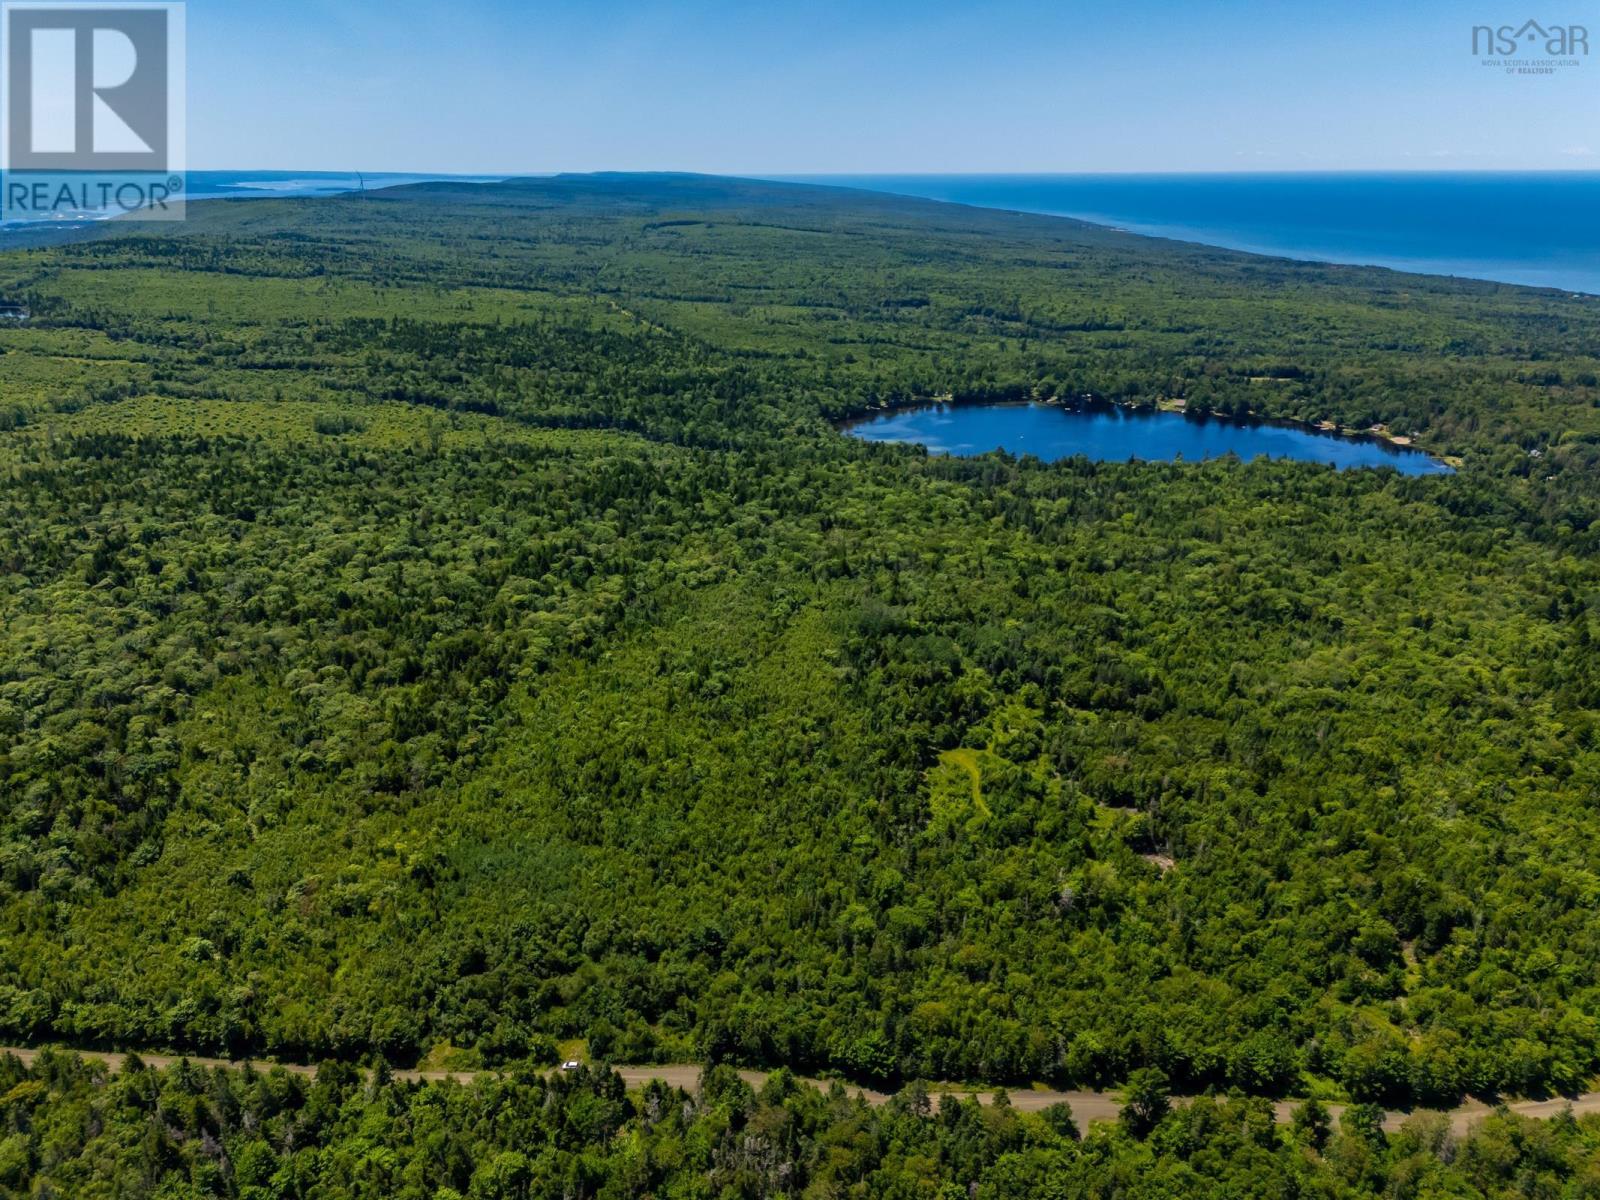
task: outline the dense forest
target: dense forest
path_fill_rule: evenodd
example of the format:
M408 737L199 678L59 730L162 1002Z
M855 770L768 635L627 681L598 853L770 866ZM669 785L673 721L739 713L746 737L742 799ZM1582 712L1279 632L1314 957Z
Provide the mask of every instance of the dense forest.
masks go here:
M880 1109L848 1097L837 1084L827 1094L775 1072L756 1093L727 1067L710 1067L690 1093L653 1082L630 1095L619 1076L600 1067L549 1077L533 1072L481 1078L471 1085L409 1083L328 1063L311 1080L277 1069L268 1074L203 1069L184 1063L157 1072L132 1059L116 1074L71 1056L44 1056L32 1070L0 1057L0 1198L159 1200L619 1200L647 1196L686 1200L765 1200L772 1197L878 1200L1242 1200L1425 1200L1530 1197L1572 1200L1600 1196L1600 1118L1563 1114L1545 1123L1494 1113L1462 1138L1440 1116L1419 1114L1389 1133L1360 1105L1333 1120L1324 1105L1308 1100L1282 1125L1264 1100L1211 1096L1174 1108L1158 1080L1143 1080L1124 1120L1083 1130L1065 1104L1025 1113L1003 1098L988 1106L909 1087Z
M1109 1087L1154 1069L1185 1095L1213 1089L1396 1105L1585 1089L1600 1070L1600 664L1594 650L1600 524L1600 300L1547 291L1264 259L1053 220L840 190L693 178L600 176L195 206L185 226L119 230L0 256L0 291L32 309L0 346L0 1042L465 1065L547 1064L576 1044L594 1060L778 1065L897 1087L916 1078ZM1389 428L1461 463L1456 475L1420 478L1275 461L1150 464L941 457L844 438L833 422L890 403L1086 397ZM1031 1119L847 1113L831 1100L745 1099L679 1111L663 1134L597 1077L578 1134L529 1133L574 1156L621 1154L607 1128L705 1164L737 1119L780 1124L799 1159L845 1144L858 1183L883 1155L964 1163L953 1179L998 1178L1066 1155L1111 1179L1142 1149L1113 1139L1076 1146ZM340 1075L304 1094L264 1081L119 1077L88 1125L90 1084L63 1066L59 1085L21 1077L1 1116L24 1142L56 1119L113 1155L144 1138L167 1091L191 1089L172 1130L254 1106L309 1112L331 1146L373 1122L373 1154L419 1105L499 1154L513 1136L472 1107L533 1100L362 1088ZM1250 1104L1232 1100L1171 1133L1222 1170L1246 1160L1324 1195L1368 1194L1253 1127ZM1572 1164L1579 1134L1506 1126L1488 1135ZM0 1186L34 1178L36 1148L0 1140ZM1374 1163L1419 1152L1350 1137L1347 1154ZM209 1170L183 1141L158 1170ZM344 1162L348 1194L384 1194Z

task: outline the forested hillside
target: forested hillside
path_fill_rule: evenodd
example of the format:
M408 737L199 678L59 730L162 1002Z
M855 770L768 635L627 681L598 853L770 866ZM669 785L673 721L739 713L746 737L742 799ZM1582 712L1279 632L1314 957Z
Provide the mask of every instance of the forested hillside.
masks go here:
M434 185L336 199L196 205L189 222L0 256L0 291L34 313L0 340L0 1040L388 1061L547 1062L572 1038L597 1059L774 1064L896 1085L915 1078L1100 1086L1158 1067L1178 1090L1327 1095L1394 1104L1586 1087L1600 1069L1596 552L1600 491L1600 300L1517 288L1267 260L1029 217L834 190L676 177L582 177L490 186ZM1394 428L1463 463L1455 476L1419 478L1291 463L1121 464L942 458L845 439L829 422L888 402L1085 395Z

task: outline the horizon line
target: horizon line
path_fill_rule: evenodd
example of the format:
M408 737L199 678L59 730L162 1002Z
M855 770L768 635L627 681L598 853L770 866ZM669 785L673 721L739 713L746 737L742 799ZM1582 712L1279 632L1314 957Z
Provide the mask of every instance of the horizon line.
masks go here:
M1600 175L1600 165L1576 167L1360 167L1318 168L1002 170L773 170L765 171L656 168L529 169L468 171L407 168L251 167L191 167L185 174L237 174L260 173L315 175L425 175L443 178L500 180L516 178L553 178L561 176L626 175L668 175L761 180L885 177L949 178L1059 178L1097 176L1251 176L1274 175Z

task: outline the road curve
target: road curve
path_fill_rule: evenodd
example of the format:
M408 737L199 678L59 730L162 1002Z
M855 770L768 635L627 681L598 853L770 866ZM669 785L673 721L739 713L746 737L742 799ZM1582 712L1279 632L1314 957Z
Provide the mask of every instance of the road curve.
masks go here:
M1020 1089L1006 1092L1012 1106L1021 1111L1037 1112L1057 1103L1067 1103L1080 1126L1116 1119L1123 1105L1119 1095L1111 1092ZM318 1070L313 1066L257 1060L235 1060L154 1053L137 1055L147 1066L164 1069L184 1060L196 1066L238 1069L248 1066L264 1072L280 1066L291 1073L312 1078ZM630 1087L640 1087L654 1079L691 1092L698 1084L703 1067L691 1064L612 1067ZM1600 1091L1569 1098L1510 1101L1506 1106L1511 1112L1535 1119L1551 1119L1570 1108L1575 1115L1600 1112ZM470 1083L475 1077L496 1072L475 1070L394 1070L394 1078L407 1081ZM1454 1133L1463 1134L1495 1110L1475 1100L1445 1112ZM126 1057L125 1053L54 1047L87 1059L104 1061L115 1071ZM890 1094L847 1084L845 1090L875 1106L888 1102ZM11 1054L30 1067L41 1053L41 1048L0 1047L0 1056ZM985 1104L993 1101L994 1092L950 1091L930 1087L930 1094L974 1095ZM769 1072L741 1069L737 1073L754 1088L760 1088ZM1401 1111L1387 1112L1383 1127L1396 1131L1412 1113ZM1279 1122L1288 1122L1296 1101L1277 1101L1273 1104ZM801 1077L799 1082L826 1090L830 1082ZM1335 1117L1345 1106L1331 1103L1328 1107Z

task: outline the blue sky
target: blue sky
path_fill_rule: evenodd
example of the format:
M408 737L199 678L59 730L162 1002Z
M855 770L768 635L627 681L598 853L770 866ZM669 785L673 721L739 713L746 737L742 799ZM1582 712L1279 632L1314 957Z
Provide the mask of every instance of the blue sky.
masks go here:
M922 2L575 0L254 0L189 0L189 166L198 169L361 169L475 173L613 169L764 173L1006 172L1408 169L1600 169L1600 53L1550 77L1510 77L1471 55L1473 23L1586 22L1600 44L1600 0L1511 0L1388 0L1189 0Z

